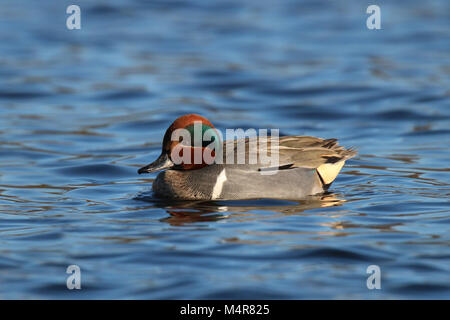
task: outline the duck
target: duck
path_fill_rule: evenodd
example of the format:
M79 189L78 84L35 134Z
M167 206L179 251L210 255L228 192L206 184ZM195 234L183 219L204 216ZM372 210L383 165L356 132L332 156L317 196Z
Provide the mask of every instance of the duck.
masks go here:
M345 148L339 145L336 138L325 139L311 136L279 136L274 134L240 138L223 141L222 135L209 120L199 114L188 114L179 117L169 126L164 135L160 156L153 162L139 169L139 174L161 171L153 182L152 187L153 194L159 198L178 200L200 200L204 201L264 199L301 200L310 196L327 192L332 183L336 178L347 160L358 154L354 148Z

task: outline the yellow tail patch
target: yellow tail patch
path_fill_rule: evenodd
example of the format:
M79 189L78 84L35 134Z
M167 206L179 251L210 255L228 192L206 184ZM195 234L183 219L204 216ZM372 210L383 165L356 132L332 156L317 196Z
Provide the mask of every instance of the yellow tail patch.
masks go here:
M340 162L332 163L328 163L320 165L317 169L318 172L322 179L325 184L329 184L333 182L337 176L344 165L346 161L338 161Z

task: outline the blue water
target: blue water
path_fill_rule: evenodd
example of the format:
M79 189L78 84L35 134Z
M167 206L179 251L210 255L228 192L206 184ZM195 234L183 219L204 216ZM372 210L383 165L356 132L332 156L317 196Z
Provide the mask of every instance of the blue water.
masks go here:
M381 30L366 29L368 3L357 1L286 1L272 0L238 1L164 0L46 1L3 0L0 6L0 299L108 299L287 298L450 299L450 3L446 1L376 1L381 9ZM359 155L347 163L328 194L299 201L256 200L252 201L186 202L157 201L149 192L155 175L137 175L137 169L158 157L164 131L177 116L193 112L202 114L219 128L279 128L282 134L340 138L341 145L357 147ZM81 30L66 30L66 7L76 2L82 10ZM66 289L66 268L73 263L81 268L81 290ZM368 265L378 265L381 270L381 289L369 290L366 285Z

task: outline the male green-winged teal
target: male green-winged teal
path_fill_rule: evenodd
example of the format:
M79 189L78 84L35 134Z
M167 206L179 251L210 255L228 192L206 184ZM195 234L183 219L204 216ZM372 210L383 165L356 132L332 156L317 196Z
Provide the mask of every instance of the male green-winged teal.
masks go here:
M295 200L326 191L338 174L346 160L356 155L356 150L339 147L336 139L325 139L308 136L275 136L246 138L222 142L218 133L212 124L204 117L192 113L177 118L165 132L161 154L156 161L138 170L139 174L167 169L158 175L152 186L154 194L159 197L183 200L220 200L268 198ZM194 133L194 125L200 125L200 143ZM200 161L194 161L194 153L200 151ZM275 166L267 161L267 156L277 160ZM184 128L187 135L174 134ZM210 130L209 138L201 135Z

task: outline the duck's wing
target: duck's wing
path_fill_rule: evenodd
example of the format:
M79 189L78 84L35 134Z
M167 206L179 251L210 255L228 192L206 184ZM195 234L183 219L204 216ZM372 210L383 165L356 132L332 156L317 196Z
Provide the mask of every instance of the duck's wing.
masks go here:
M235 163L242 163L243 154L245 154L245 164L250 165L260 170L266 170L274 167L274 159L278 160L276 169L304 168L317 169L317 170L325 184L331 183L335 178L344 164L346 160L351 158L357 154L356 150L351 148L347 149L338 145L337 139L325 139L309 136L284 136L282 137L256 137L224 142L224 163L229 163L226 158L230 159L234 159ZM241 161L237 162L239 154Z
M325 139L308 136L288 136L286 137L281 137L278 148L279 152L280 162L287 162L291 163L296 167L317 168L326 163L335 163L349 159L358 154L353 148L347 149L338 145L337 138Z

